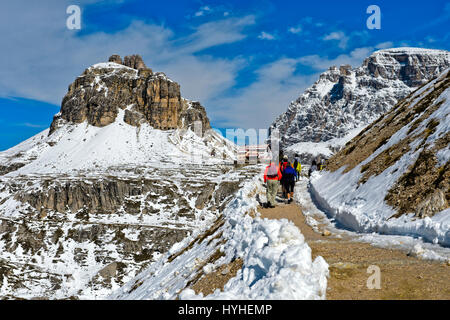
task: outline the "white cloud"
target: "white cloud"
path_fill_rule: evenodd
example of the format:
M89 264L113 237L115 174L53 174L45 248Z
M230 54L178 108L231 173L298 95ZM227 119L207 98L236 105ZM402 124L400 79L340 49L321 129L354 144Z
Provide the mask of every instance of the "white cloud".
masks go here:
M334 65L337 66L348 64L354 67L359 66L365 58L366 58L374 51L375 47L363 47L361 48L357 48L352 51L348 54L344 54L340 55L333 59L329 59L328 57L322 57L318 55L313 55L305 56L298 59L300 63L311 67L316 70L324 70Z
M295 99L310 85L317 79L318 75L297 75L295 72L300 60L296 59L282 58L271 63L264 65L256 71L257 76L257 80L247 87L240 90L231 97L220 98L214 101L215 105L221 106L221 109L215 111L215 116L222 120L220 123L223 127L232 126L247 128L263 129L268 128L275 118L285 111L290 102Z
M196 28L195 32L188 36L177 40L173 43L177 46L176 51L179 55L180 52L187 53L194 53L219 45L227 44L239 41L245 39L246 35L242 32L245 28L254 24L255 24L255 17L251 15L238 18L234 17L216 21L204 23Z
M207 5L201 7L194 13L193 17L199 17L214 16L220 16L227 17L231 14L230 12L230 8L228 5L220 4L222 5L217 5L213 6ZM187 17L192 18L192 15Z
M293 34L300 34L298 33L302 32L302 27L300 26L296 26L298 27L292 27L288 29L289 32Z
M59 104L66 93L68 85L90 65L107 60L110 55L117 54L122 56L136 53L142 55L145 63L155 71L162 71L181 85L183 97L201 101L208 109L209 100L234 84L237 73L242 66L242 59L237 58L225 59L202 55L201 50L242 40L246 37L243 29L255 23L255 18L251 16L236 18L228 18L203 24L193 29L192 33L186 36L176 36L172 30L164 26L146 23L141 21L134 21L126 28L113 33L96 32L78 37L76 32L67 30L65 26L67 15L65 9L71 0L48 0L45 6L39 2L19 1L0 2L0 36L2 40L2 50L0 50L0 69L2 73L0 80L0 97L21 97ZM83 4L95 1L79 1L83 11Z
M47 126L39 124L35 124L26 122L24 123L20 123L15 125L18 126L32 128L46 128Z
M269 33L263 31L258 37L259 39L264 40L275 40L275 36Z
M200 17L205 15L211 12L213 10L208 6L205 6L201 7L195 14L194 13L195 17Z
M394 45L394 43L390 41L385 42L381 43L380 43L375 46L375 48L379 49L383 49L392 48Z
M323 37L323 40L326 41L335 40L339 41L338 46L342 49L346 49L347 47L348 42L350 38L345 33L341 31L336 31L338 32L333 32Z

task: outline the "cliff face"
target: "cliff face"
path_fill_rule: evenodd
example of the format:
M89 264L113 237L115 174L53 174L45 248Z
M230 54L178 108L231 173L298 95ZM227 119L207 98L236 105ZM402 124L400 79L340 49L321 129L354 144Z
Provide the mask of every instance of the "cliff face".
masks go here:
M409 87L417 87L422 85L438 75L446 68L450 66L450 60L448 51L402 48L397 49L390 49L378 51L366 59L357 75L367 75L388 80L400 80Z
M279 116L269 129L279 129L283 148L299 143L308 142L318 143L344 137L352 130L367 125L389 110L401 99L405 97L419 86L434 78L450 66L450 55L448 51L407 48L397 48L378 51L374 53L363 62L362 66L354 69L350 66L332 67L321 75L318 81L305 91L296 101L292 102L285 113Z
M164 73L155 73L150 69L146 67L141 57L137 55L125 57L123 64L119 56L115 55L110 57L109 62L97 64L89 68L69 86L69 90L63 100L60 113L54 117L49 134L51 135L54 131L65 123L81 123L85 121L92 126L101 127L106 126L114 122L119 114L119 110L125 110L123 121L133 126L139 126L143 123L149 123L154 129L169 130L179 128L186 128L192 126L195 121L201 121L203 133L211 127L204 108L198 103L194 103L181 97L180 85L166 77Z
M0 299L91 299L104 297L127 282L169 250L172 246L216 219L233 198L233 194L239 190L241 182L250 178L258 172L258 168L244 168L230 174L217 166L200 169L186 165L171 169L151 168L135 170L128 168L126 174L121 175L117 172L91 172L89 176L80 175L44 175L0 176L0 259L0 282L2 286Z

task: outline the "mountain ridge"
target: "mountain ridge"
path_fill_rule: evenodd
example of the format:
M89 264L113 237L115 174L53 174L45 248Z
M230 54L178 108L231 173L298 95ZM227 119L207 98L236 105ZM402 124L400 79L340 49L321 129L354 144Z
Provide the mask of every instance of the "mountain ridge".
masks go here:
M344 144L351 139L343 139L351 130L361 130L370 123L389 110L401 99L405 97L420 86L438 75L450 66L450 52L443 50L412 48L390 48L376 51L366 58L360 67L354 68L348 65L343 65L339 67L333 66L319 76L319 79L298 98L290 104L286 112L280 115L269 128L271 133L274 129L279 129L282 148L293 153L314 153L306 142L315 143L324 148L334 149L328 152L327 157ZM329 140L340 140L335 143ZM324 152L317 152L323 155Z
M389 234L406 234L424 238L428 241L450 246L449 228L450 224L450 172L449 167L450 155L449 151L450 135L450 67L438 77L415 91L397 104L390 111L371 124L354 138L340 151L327 161L325 173L311 178L311 190L318 201L337 221L350 228L359 232L375 232Z

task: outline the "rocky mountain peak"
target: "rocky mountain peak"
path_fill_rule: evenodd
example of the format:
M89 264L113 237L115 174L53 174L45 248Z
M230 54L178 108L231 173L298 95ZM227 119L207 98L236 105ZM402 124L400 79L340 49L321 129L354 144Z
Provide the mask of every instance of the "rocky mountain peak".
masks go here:
M54 118L50 130L49 135L66 123L81 123L86 121L92 126L103 127L113 123L118 115L120 110L124 110L124 120L128 125L139 126L143 123L149 123L154 129L168 130L191 127L195 121L201 121L203 132L210 129L209 120L203 107L198 103L194 103L182 98L179 84L171 80L163 73L155 73L145 65L141 56L137 55L126 56L123 61L119 55L112 55L107 63L100 63L90 67L69 86L68 92L62 101L61 110Z
M374 52L371 56L364 60L361 70L366 74L376 77L380 77L389 80L399 80L411 87L416 87L422 85L442 72L445 68L449 66L449 52L442 50L436 50L416 48L394 48L392 49L387 49Z
M146 69L147 70L151 70L145 64L141 56L137 55L125 56L123 62L120 56L115 54L109 57L108 61L111 62L123 65L133 69L142 70Z
M321 144L340 144L349 141L345 137L355 130L361 129L392 108L395 104L417 88L436 77L450 66L450 55L449 51L414 48L396 48L376 51L363 61L361 66L354 68L348 65L338 66L333 66L319 76L319 79L288 107L287 111L278 117L271 126L270 130L279 129L283 149L291 148L294 153L311 153L311 143ZM324 145L320 147L329 148Z
M369 125L326 162L326 170L312 179L310 189L320 204L331 212L334 219L346 227L370 233L375 232L390 234L407 234L422 238L429 242L440 243L446 246L450 245L449 220L450 222L450 130L450 68L440 75L401 100L389 111Z

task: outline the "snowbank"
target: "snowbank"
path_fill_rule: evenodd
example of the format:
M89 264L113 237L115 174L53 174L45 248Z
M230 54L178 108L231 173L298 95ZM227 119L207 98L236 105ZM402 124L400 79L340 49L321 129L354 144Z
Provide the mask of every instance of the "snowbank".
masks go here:
M218 231L200 243L196 243L191 249L184 252L172 261L167 261L170 255L181 251L194 239L196 235L175 246L165 257L155 263L133 280L108 298L112 299L196 299L325 299L328 271L328 265L321 256L312 261L311 250L305 241L303 236L293 223L286 220L271 220L251 217L245 213L256 210L255 191L262 190L259 176L246 183L224 212L225 223ZM242 258L244 267L225 285L223 293L217 290L209 296L197 295L190 289L185 289L189 280L193 278L196 270L218 249L223 253L222 257L212 264L203 266L203 272L210 272L217 266L229 263L235 258ZM224 244L220 245L221 241L226 240ZM216 236L222 232L221 238Z
M333 175L336 180L334 184L329 173L324 175L317 174L313 175L310 186L310 191L315 202L332 217L345 227L358 232L366 233L370 233L374 232L382 234L395 235L403 235L415 237L421 237L427 241L440 244L446 246L450 246L450 217L448 210L439 213L431 218L427 217L423 219L414 219L412 214L404 215L398 218L388 218L396 213L393 209L384 203L384 199L385 193L377 191L377 189L388 190L388 185L378 184L372 179L372 183L367 183L356 190L355 186L348 180L352 180L346 175L337 176Z
M385 235L377 233L359 233L340 228L338 222L334 219L329 217L326 212L318 208L312 198L311 194L308 190L309 183L309 179L302 177L296 186L295 191L294 198L302 206L302 212L306 219L307 224L316 231L320 233L319 225L326 226L326 229L332 232L332 234L339 238L346 237L354 241L368 243L375 247L401 250L412 255L428 260L446 261L450 261L450 248L443 247L437 244L425 242L420 238L415 238L403 235Z

